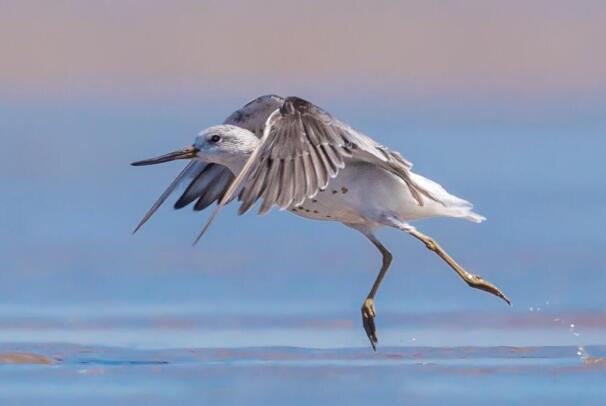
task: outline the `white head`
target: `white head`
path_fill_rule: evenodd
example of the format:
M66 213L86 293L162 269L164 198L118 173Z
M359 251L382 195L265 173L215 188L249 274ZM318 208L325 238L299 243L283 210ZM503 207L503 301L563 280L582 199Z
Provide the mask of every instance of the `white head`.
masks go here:
M230 164L238 163L242 165L258 145L259 141L255 134L243 128L232 125L216 125L208 128L199 133L194 143L194 147L198 150L197 156L201 159L207 162L215 162L230 167Z
M199 133L195 140L194 144L181 150L146 160L135 162L131 165L137 166L148 165L161 163L179 159L192 159L196 158L206 162L218 163L228 167L235 173L239 172L246 160L258 145L259 141L255 134L243 128L232 125L217 125L208 128Z

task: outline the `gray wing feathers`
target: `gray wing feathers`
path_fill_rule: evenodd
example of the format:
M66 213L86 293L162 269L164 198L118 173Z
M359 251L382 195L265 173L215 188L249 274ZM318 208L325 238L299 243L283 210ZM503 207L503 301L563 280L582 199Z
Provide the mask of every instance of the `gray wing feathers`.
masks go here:
M352 144L353 151L352 155L355 159L359 159L371 162L380 166L399 177L405 182L413 196L420 206L424 204L422 196L426 197L441 204L445 204L430 193L430 192L413 181L410 175L410 170L413 165L410 161L406 160L400 153L390 150L372 139L349 126L333 118L335 125L348 135L348 139Z
M307 101L294 97L288 97L269 125L267 140L261 145L258 157L250 169L250 175L246 179L245 190L241 197L240 213L244 213L259 199L263 200L259 213L264 214L275 204L282 208L286 208L293 204L299 204L306 198L312 197L321 189L325 188L332 177L338 175L338 170L344 167L344 158L351 156L352 143L343 129L335 125L334 119L325 112Z
M227 168L217 164L210 163L205 166L190 183L183 194L175 204L175 209L179 209L188 205L197 199L194 210L198 211L206 208L214 202L222 198L229 185L234 178L233 174ZM262 134L265 123L270 114L278 108L284 103L284 98L276 95L264 95L253 100L231 114L225 119L224 124L229 124L238 126L249 130L259 136Z
M334 118L328 113L315 105L297 97L284 98L274 95L265 95L252 101L230 115L223 123L239 126L253 132L259 137L263 135L261 144L247 163L243 172L235 180L229 169L220 165L195 161L190 162L147 212L135 230L139 229L155 212L175 189L187 178L193 179L175 205L177 209L184 207L196 200L193 210L202 210L217 200L219 205L198 238L206 231L222 206L236 197L235 191L239 191L238 197L241 202L239 213L243 214L259 199L263 200L259 213L266 213L275 204L282 208L302 203L306 198L311 198L324 189L345 165L345 158L371 162L395 174L406 183L419 205L423 205L423 196L442 203L410 178L412 164L395 151L390 151L367 136Z
M264 125L267 119L272 112L283 105L285 98L275 95L264 95L253 100L231 114L224 122L224 124L229 124L238 126L247 129L260 137L263 132Z
M178 209L185 207L198 198L202 192L205 186L206 187L208 182L203 182L204 178L204 174L212 171L215 165L211 164L205 164L201 163L201 169L193 178L179 199L175 203L173 208Z
M268 123L268 139L262 145L257 158L244 181L244 192L240 195L241 205L239 212L244 214L259 198L263 201L258 214L265 214L274 204L283 209L302 203L305 198L312 198L320 190L326 188L331 178L337 176L339 170L345 166L345 157L372 162L395 174L404 181L419 204L423 206L423 196L439 202L426 190L415 183L410 176L411 163L403 158L399 153L389 150L365 135L342 123L320 108L302 99L295 97L287 97L277 113Z
M229 171L221 167L221 171L217 173L203 190L194 207L194 211L199 211L204 209L214 202L222 198L234 177Z
M204 164L198 161L192 160L185 167L181 172L154 203L150 209L149 209L133 231L135 233L146 223L172 193L181 183L181 182L190 177L195 177L199 172L203 170Z
M202 210L214 202L222 197L233 177L230 171L226 168L220 165L209 163L203 165L203 167L190 183L181 196L174 205L174 209L179 209L184 207L197 200L193 210Z

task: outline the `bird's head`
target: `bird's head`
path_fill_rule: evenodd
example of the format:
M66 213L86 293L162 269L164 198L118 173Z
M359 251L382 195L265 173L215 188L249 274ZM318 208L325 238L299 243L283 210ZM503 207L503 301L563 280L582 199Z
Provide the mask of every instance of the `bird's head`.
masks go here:
M258 144L259 140L254 133L242 128L231 125L216 125L208 128L200 132L196 138L194 144L183 149L153 158L132 163L135 166L151 165L181 159L192 159L196 158L206 162L212 162L221 164L231 168L234 167L239 167L254 150Z
M232 125L216 125L208 128L199 133L195 141L194 146L198 151L198 156L205 161L220 163L226 164L229 160L236 158L239 162L242 158L246 159L254 150L258 144L259 140L254 133L240 127Z

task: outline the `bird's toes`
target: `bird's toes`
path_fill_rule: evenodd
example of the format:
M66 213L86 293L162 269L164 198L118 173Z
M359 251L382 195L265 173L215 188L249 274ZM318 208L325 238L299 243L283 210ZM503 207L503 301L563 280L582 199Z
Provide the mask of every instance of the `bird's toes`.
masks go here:
M469 286L478 289L485 291L494 295L504 300L507 304L511 305L510 299L497 287L491 283L485 280L478 275L474 275L470 282L468 282Z
M361 309L362 314L363 326L367 336L374 351L376 351L376 344L378 341L376 332L376 328L374 319L376 315L373 299L366 299Z

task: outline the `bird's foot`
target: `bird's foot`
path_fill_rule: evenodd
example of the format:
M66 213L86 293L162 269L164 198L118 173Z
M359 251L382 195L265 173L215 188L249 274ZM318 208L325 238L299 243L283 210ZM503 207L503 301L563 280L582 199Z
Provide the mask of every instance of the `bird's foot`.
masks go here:
M361 309L363 325L364 329L372 347L374 352L376 349L376 345L378 341L376 333L375 321L374 320L376 314L374 306L374 300L371 298L367 298L364 302Z
M482 290L492 294L502 299L509 305L511 305L510 299L497 287L491 283L485 280L478 275L468 273L468 275L465 279L466 282L470 287Z

